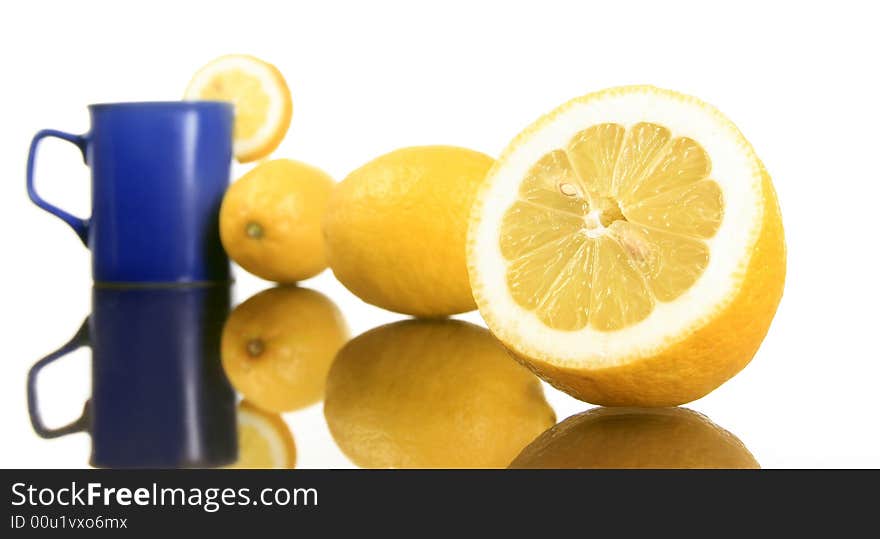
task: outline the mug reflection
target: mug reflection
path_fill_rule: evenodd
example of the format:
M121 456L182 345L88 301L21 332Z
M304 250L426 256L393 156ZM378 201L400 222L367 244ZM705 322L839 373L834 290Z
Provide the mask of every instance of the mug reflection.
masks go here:
M91 464L96 467L129 468L217 467L235 461L237 454L235 411L235 396L220 367L220 334L230 306L230 287L210 286L150 288L93 287L92 312L72 340L33 366L28 376L28 396L29 412L34 429L40 437L51 438L79 431L88 432L92 439ZM56 428L46 426L39 411L37 379L41 370L70 352L84 346L92 349L92 392L82 416L67 426Z
M355 338L339 351L328 375L324 414L333 438L350 460L363 468L471 468L505 467L525 445L555 422L555 414L546 401L539 380L512 359L500 344L486 329L458 320L407 320L373 329Z
M738 469L760 467L749 451L736 436L716 425L703 415L684 408L596 408L571 417L547 431L526 447L512 463L510 468L673 468L677 469L706 468Z

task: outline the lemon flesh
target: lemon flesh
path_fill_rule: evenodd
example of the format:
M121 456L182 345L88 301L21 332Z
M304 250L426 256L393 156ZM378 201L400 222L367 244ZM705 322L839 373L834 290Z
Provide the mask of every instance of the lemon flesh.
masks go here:
M287 159L275 159L262 162L250 170L231 185L224 196L219 215L220 239L228 255L245 270L261 278L282 283L294 283L317 275L327 267L327 254L321 230L321 222L335 184L334 180L322 170L304 163Z
M232 99L236 112L234 131L234 138L238 140L251 138L256 134L268 113L270 105L270 96L263 90L259 79L240 69L233 69L218 74L202 89L201 98L208 100L223 100Z
M284 461L275 456L281 452L278 446L279 444L272 438L264 436L257 425L240 425L238 431L238 436L240 452L248 457L236 463L237 467L243 467L258 469L268 469L278 467Z
M529 170L520 187L518 200L506 211L501 229L500 249L509 264L505 277L514 300L525 309L532 311L550 328L573 331L589 325L598 330L614 331L645 319L658 301L674 301L696 281L708 264L709 250L704 240L713 237L723 217L723 202L719 185L709 178L711 167L709 156L697 142L686 137L673 138L668 127L644 122L627 129L615 123L598 124L576 134L566 147L546 154Z
M469 214L476 194L495 159L478 151L452 146L418 146L399 149L378 157L349 174L334 190L324 215L323 229L329 265L338 280L361 300L387 310L422 317L441 317L473 310L475 305L470 286L465 255Z
M267 156L278 147L287 131L292 117L292 102L289 89L281 73L274 65L249 55L232 54L220 57L200 68L189 83L185 93L185 99L214 100L232 102L235 110L233 145L236 158L242 163L254 161Z

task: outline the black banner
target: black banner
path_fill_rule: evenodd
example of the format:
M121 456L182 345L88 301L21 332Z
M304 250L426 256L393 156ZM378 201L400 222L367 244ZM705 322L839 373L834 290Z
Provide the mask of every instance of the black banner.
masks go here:
M597 526L612 526L625 536L645 527L654 532L732 532L755 533L757 524L782 523L786 529L833 530L835 536L872 535L876 497L871 491L878 472L838 471L641 471L520 470L376 471L360 470L230 471L2 470L5 513L2 537L89 534L106 530L115 534L168 531L183 537L188 531L256 534L298 536L307 531L324 536L345 531L402 532L406 535L466 534L478 523L498 532L504 529L553 533L579 529L586 536Z

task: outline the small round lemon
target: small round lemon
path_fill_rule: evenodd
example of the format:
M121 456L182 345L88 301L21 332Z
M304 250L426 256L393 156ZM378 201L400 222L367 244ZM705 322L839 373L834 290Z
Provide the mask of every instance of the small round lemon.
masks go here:
M468 149L448 146L425 146L400 149L377 158L351 173L334 191L324 221L324 229L330 266L339 281L364 301L388 310L423 317L439 317L473 310L475 306L468 279L465 248L469 212L477 190L494 161L490 156Z
M267 280L283 283L291 283L315 276L327 267L327 258L321 231L321 221L335 183L331 177L319 169L303 163L286 159L263 162L231 185L224 198L220 212L220 232L222 244L231 258L248 272Z
M584 413L570 417L543 434L525 448L512 464L510 468L723 468L759 468L758 463L738 438L713 423L703 415L683 408L595 408Z
M539 380L510 357L498 341L484 328L457 320L408 320L376 328L352 340L338 354L328 376L324 413L331 433L343 452L357 465L367 468L473 468L506 467L523 447L555 422L555 414L546 401Z
M272 412L285 412L299 409L319 401L323 396L326 376L337 351L343 346L348 337L348 329L339 309L324 294L304 288L285 286L262 291L237 307L228 318L221 338L221 355L223 368L232 386L254 405Z

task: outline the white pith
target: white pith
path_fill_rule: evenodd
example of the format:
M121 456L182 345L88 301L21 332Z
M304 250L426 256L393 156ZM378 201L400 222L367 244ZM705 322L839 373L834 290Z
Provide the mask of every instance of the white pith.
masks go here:
M584 218L585 227L584 227L583 232L586 236L592 239L602 236L607 232L607 228L601 223L602 211L600 210L591 210Z
M285 99L284 90L278 83L277 75L269 65L248 56L231 55L221 58L207 65L197 72L185 94L185 99L199 99L204 89L218 74L229 71L241 71L259 80L261 88L269 98L269 106L266 116L267 121L263 123L253 136L247 139L236 139L233 146L235 155L246 155L262 147L269 139L273 138L284 118L283 110Z
M279 434L273 426L265 419L256 414L243 410L239 410L238 417L239 424L244 427L249 427L256 430L261 438L267 441L269 448L273 468L285 468L287 461L286 450L285 445Z
M751 248L759 232L763 210L760 164L753 152L733 125L708 105L653 88L635 88L573 102L549 116L549 120L515 141L490 174L474 210L469 240L472 285L482 314L491 330L516 352L561 366L600 367L617 365L638 357L649 356L697 328L732 299L749 258ZM520 184L528 171L542 156L556 149L564 148L575 134L595 124L616 123L628 129L640 122L656 123L669 128L673 137L690 137L699 143L710 157L712 166L709 177L717 182L723 193L724 217L716 234L706 242L711 252L708 266L691 288L671 303L656 302L653 312L643 321L616 331L606 332L589 327L574 331L555 330L542 323L535 314L520 307L508 291L506 272L508 263L501 254L499 235L501 221L506 211L517 199Z

